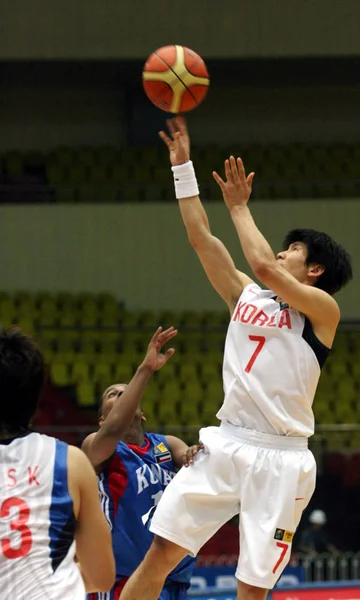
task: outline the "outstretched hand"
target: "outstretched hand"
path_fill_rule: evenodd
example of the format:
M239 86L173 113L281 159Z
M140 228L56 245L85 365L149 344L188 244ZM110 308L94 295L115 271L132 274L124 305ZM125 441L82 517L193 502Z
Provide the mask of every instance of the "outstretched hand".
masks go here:
M160 326L151 339L144 359L142 365L149 367L153 372L161 369L175 352L175 348L171 348L162 353L161 351L164 345L177 335L177 330L173 327L168 328L164 332Z
M252 171L247 177L241 158L235 159L232 155L229 159L225 160L225 170L226 182L214 170L213 177L221 189L224 200L229 210L230 210L236 206L242 206L246 205L251 195L253 178L255 174Z
M170 159L171 165L174 166L184 164L190 160L190 140L185 118L183 117L175 117L166 121L170 136L164 131L160 131L159 135L169 149Z
M204 446L201 441L197 444L193 445L189 447L185 453L182 458L184 467L187 467L193 464L195 456L197 455L199 451L204 450Z

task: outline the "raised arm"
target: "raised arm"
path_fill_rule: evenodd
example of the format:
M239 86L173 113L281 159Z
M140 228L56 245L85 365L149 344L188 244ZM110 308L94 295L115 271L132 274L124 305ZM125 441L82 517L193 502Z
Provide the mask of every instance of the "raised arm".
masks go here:
M238 235L243 252L255 276L267 287L273 291L284 301L308 317L314 328L315 333L325 345L331 346L340 317L340 311L337 303L329 294L318 288L299 281L281 265L281 261L277 260L270 246L255 224L245 198L244 190L252 183L253 173L246 177L242 161L231 156L230 159L225 161L226 182L215 172L212 174L221 188L225 202L229 210ZM320 265L315 265L313 269L320 268L319 275L323 272Z
M131 423L139 406L147 384L153 373L163 367L175 351L172 347L165 352L161 353L163 346L177 335L177 331L172 327L164 331L160 326L151 339L144 359L137 369L134 376L120 397L117 398L112 409L97 432L89 435L84 441L82 448L89 458L96 471L100 472L105 461L112 456L119 442Z
M170 137L162 130L159 135L168 147L174 174L176 193L179 203L180 210L190 243L196 252L212 285L227 304L231 312L244 287L252 281L248 276L237 270L231 257L225 246L219 239L212 235L207 215L198 194L195 176L190 158L190 141L185 120L180 117L167 121ZM181 193L177 184L177 180L190 182L185 186L184 197ZM192 175L193 181L188 180Z

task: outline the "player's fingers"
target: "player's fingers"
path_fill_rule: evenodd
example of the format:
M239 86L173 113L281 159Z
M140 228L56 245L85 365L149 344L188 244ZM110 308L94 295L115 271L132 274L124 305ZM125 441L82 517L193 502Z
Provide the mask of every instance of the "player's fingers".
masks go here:
M164 131L160 131L159 133L159 137L162 139L169 149L170 149L173 143L173 142L167 135Z
M174 134L178 131L176 125L176 120L175 118L173 119L167 119L166 123L170 133L174 138Z
M222 190L225 183L221 177L219 176L217 172L213 171L212 173L213 177L216 182L220 187Z
M178 331L176 330L175 330L174 326L172 326L161 332L160 336L159 336L161 340L164 339L165 339L169 336L173 337L174 331Z
M150 344L156 343L158 341L159 335L160 335L162 331L162 328L163 327L159 326L153 335L150 341Z
M251 190L252 186L252 185L255 174L254 172L253 172L249 174L246 180L248 185L250 188Z
M179 131L183 134L188 134L186 119L182 116L178 116L176 119L177 126Z
M195 452L192 453L196 453L195 454L199 452L199 451L204 449L204 445L200 442L198 442L200 443L194 446L193 447L195 451Z
M167 350L166 351L163 356L164 356L164 360L165 364L175 353L175 349L173 348L171 348Z
M177 330L172 330L165 334L167 335L161 335L158 340L159 345L159 349L163 347L165 345L173 338L178 334Z
M226 179L232 181L232 174L231 170L230 163L229 159L226 159L224 164L225 170Z
M240 178L241 179L245 181L246 177L245 171L242 159L239 157L238 156L236 163L237 161L237 168Z
M189 448L188 448L183 456L183 462L185 467L187 467L191 464L192 460L192 447L191 447Z
M234 156L230 156L229 162L230 164L230 168L232 176L234 183L239 181L239 174L238 170L237 163L235 160Z

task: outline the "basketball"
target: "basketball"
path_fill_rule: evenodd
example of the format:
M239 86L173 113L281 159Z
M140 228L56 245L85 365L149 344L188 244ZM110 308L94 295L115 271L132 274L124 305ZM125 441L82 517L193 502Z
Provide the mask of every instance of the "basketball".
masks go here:
M176 45L170 45L159 48L148 57L143 70L143 85L146 94L153 104L164 111L172 113L183 113L195 109L204 99L207 93L209 85L209 75L203 59L195 52L187 47Z

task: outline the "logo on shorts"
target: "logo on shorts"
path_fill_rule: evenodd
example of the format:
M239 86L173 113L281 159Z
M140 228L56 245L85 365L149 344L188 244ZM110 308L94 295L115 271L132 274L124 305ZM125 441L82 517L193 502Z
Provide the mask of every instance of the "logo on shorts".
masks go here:
M162 463L171 460L171 453L164 443L161 442L161 443L154 448L154 453L157 464L161 464Z
M274 539L281 541L288 542L286 543L291 543L293 539L294 534L295 533L290 531L278 528L277 528L274 535Z

